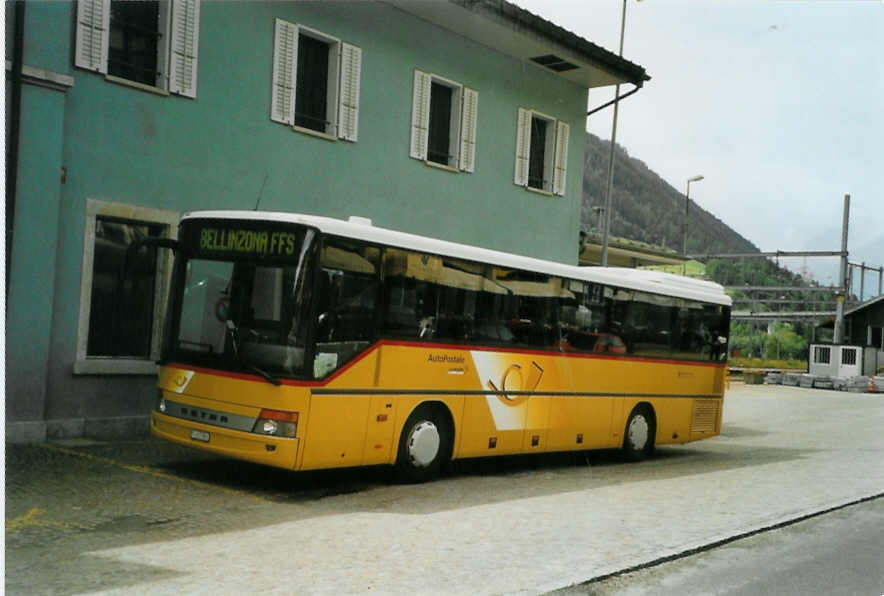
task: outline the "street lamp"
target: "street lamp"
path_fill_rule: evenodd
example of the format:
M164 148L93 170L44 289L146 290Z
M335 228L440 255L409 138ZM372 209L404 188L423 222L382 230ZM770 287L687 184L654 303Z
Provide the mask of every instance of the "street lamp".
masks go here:
M685 210L683 226L683 256L687 258L687 248L688 226L689 204L690 183L700 181L704 179L704 175L697 175L687 179L687 185L685 199Z
M689 212L689 202L690 184L693 182L697 182L704 179L704 175L697 175L687 179L687 187L685 197L685 209L683 225L683 249L682 253L685 260L683 264L683 275L686 275L687 255L688 218Z

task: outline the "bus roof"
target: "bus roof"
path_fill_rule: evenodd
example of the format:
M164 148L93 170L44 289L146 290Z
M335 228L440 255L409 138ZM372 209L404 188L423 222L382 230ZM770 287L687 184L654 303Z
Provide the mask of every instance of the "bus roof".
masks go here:
M732 302L720 284L662 272L616 267L581 267L528 257L377 227L365 218L351 217L349 221L327 217L295 213L279 212L231 210L208 210L186 213L181 217L182 221L190 219L230 219L299 224L315 228L324 233L362 240L379 244L535 272L670 296L730 306Z

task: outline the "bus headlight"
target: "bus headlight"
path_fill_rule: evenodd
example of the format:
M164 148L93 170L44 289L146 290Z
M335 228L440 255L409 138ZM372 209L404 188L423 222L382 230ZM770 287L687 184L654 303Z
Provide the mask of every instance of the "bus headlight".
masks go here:
M254 426L252 432L264 435L289 438L295 438L297 430L298 413L265 409L262 409Z

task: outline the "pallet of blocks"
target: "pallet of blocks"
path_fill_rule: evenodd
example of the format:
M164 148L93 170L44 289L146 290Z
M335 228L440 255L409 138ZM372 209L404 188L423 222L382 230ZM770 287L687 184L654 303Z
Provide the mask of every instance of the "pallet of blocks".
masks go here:
M800 379L801 375L797 373L785 373L783 376L782 383L783 385L792 386L798 386Z
M773 384L780 385L783 381L783 377L782 373L776 372L768 372L765 378L765 384Z
M854 376L847 380L847 391L854 393L863 393L868 392L869 386L869 376Z
M834 384L833 379L829 376L816 376L813 380L813 387L823 389L834 389Z

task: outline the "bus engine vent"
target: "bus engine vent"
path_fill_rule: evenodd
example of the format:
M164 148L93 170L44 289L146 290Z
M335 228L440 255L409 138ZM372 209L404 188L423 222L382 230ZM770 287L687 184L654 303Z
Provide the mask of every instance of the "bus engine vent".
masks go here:
M703 432L714 433L716 430L716 426L719 416L720 400L695 400L691 428L691 432Z

